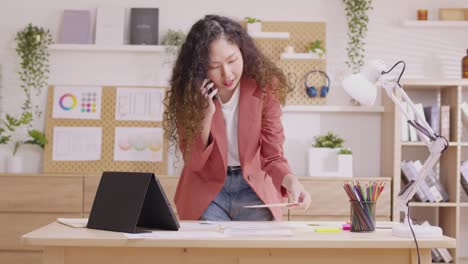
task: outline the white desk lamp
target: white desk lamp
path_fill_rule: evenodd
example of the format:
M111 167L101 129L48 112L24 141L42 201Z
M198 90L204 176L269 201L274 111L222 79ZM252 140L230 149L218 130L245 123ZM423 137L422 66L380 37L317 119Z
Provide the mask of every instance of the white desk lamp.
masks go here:
M422 184L429 172L435 165L439 159L442 153L449 145L447 139L435 133L427 123L423 117L419 114L411 100L402 88L399 82L405 70L405 63L402 61L397 62L390 70L386 71L386 66L383 61L376 60L370 62L360 73L351 75L344 79L342 83L344 90L353 98L361 104L366 106L370 106L374 104L377 92L377 87L383 88L404 116L408 119L408 123L415 128L418 134L428 148L431 153L424 163L422 168L418 173L416 181L412 180L404 187L398 195L395 205L399 211L404 213L404 223L394 223L392 230L393 236L402 237L413 237L414 235L419 238L442 237L442 228L433 226L421 226L413 225L409 213L409 208L408 203L416 192L418 187ZM389 74L399 63L403 64L403 68L398 78ZM406 109L403 108L401 102L405 101L415 114L415 119L411 118ZM399 99L396 95L397 89L400 93L403 99Z

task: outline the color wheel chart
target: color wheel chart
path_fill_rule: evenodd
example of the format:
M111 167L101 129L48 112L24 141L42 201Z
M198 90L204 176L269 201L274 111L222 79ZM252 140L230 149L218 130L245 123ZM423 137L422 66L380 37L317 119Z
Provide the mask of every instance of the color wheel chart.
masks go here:
M49 86L45 133L49 141L44 150L43 169L45 173L101 173L105 171L127 171L131 172L144 171L163 175L167 173L167 161L168 143L162 132L162 122L158 115L151 120L134 120L130 117L126 120L117 120L116 109L118 105L117 91L122 88L131 89L135 88L134 92L142 91L146 94L155 89L161 93L163 99L166 87L157 87L99 86L55 86ZM89 147L99 142L100 152L97 160L84 160L85 153L75 154L82 160L63 160L52 157L59 150L89 149L75 145L84 144ZM94 138L83 134L87 130L98 129L102 131L101 136L93 134ZM61 141L54 142L54 135L54 131L61 131ZM127 143L132 147L126 151ZM100 142L95 140L99 136ZM74 138L70 141L66 142L69 138ZM151 102L150 106L156 106ZM160 109L158 105L155 109ZM56 148L54 153L54 143ZM117 147L118 151L113 148ZM149 158L145 159L150 154Z

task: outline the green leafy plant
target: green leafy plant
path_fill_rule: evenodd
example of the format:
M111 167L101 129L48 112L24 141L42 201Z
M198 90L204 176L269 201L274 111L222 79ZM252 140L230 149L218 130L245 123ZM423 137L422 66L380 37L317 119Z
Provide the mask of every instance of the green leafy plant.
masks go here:
M342 148L338 153L338 154L343 155L351 155L352 153L352 151L348 148Z
M166 52L174 56L178 54L177 53L181 45L185 42L186 36L186 34L182 31L181 30L177 31L171 29L170 28L164 37L163 40L161 44L167 46L166 48Z
M245 17L245 19L247 23L251 23L262 22L261 20L253 17L247 17L249 16Z
M322 148L341 148L343 147L344 139L343 139L337 135L332 133L333 132L327 132L327 134L314 137L315 144L314 142L313 147Z
M367 27L369 20L368 14L367 14L369 10L372 10L372 0L343 0L345 7L345 11L347 20L348 30L348 47L346 48L348 56L348 61L347 59L346 64L350 70L354 73L359 73L360 67L364 65L365 51L365 42L364 40L366 36L368 28Z
M16 118L11 115L7 114L1 121L0 134L0 144L6 144L11 143L12 147L12 152L13 156L15 156L20 147L24 144L31 144L39 146L43 149L47 143L47 140L45 134L37 130L33 129L28 129L30 124L32 120L32 114L29 112L25 112L18 118Z
M320 40L316 40L313 42L311 42L305 47L308 52L310 52L318 54L319 57L322 57L326 50L325 49L322 45L322 41Z
M38 96L41 94L42 90L47 84L49 69L49 58L48 47L52 42L52 37L49 30L35 26L30 23L21 31L16 34L16 51L19 57L21 70L18 72L21 82L20 86L23 90L26 97L22 107L23 112L29 112L34 114L35 116L40 117L42 113L40 109L40 104L32 104L32 95Z
M182 31L181 30L177 31L171 29L170 28L164 37L162 43L162 45L176 46L180 46L185 42L186 34Z

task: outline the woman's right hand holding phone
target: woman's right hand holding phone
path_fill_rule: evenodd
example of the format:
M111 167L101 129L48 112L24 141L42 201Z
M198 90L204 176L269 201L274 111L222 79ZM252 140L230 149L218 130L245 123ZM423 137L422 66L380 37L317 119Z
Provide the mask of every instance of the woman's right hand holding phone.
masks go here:
M208 100L208 107L205 111L205 118L209 117L210 118L212 117L215 112L214 98L217 94L218 90L214 87L214 83L210 80L209 79L205 79L202 83L201 90L201 92L205 99Z

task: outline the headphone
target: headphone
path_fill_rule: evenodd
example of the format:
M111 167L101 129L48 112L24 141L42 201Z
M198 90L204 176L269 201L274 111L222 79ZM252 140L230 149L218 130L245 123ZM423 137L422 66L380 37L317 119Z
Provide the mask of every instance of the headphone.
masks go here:
M311 70L313 71L309 71L305 76L305 80L304 82L306 90L307 95L312 98L317 96L317 89L314 85L310 86L308 85L307 81L310 74L319 74L325 77L326 79L326 84L321 87L320 92L320 97L326 97L327 93L329 92L330 82L329 76L323 71L319 70Z

